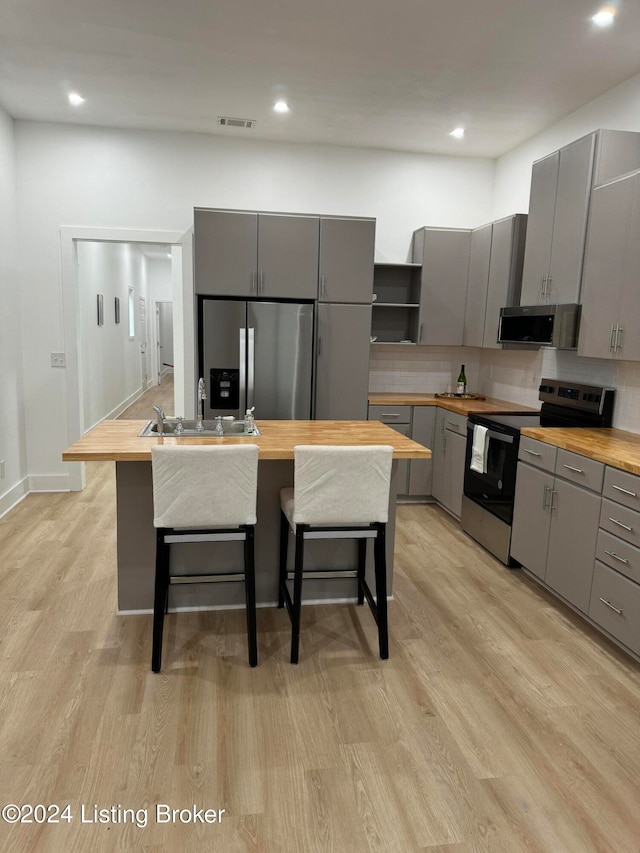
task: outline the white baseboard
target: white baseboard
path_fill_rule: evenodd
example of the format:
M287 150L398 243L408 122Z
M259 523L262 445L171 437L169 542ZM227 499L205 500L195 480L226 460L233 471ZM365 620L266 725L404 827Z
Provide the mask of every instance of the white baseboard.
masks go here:
M4 493L0 495L0 519L18 504L29 493L28 478L24 478Z
M32 475L27 478L29 492L67 492L71 491L71 484L69 474L60 474L56 475Z

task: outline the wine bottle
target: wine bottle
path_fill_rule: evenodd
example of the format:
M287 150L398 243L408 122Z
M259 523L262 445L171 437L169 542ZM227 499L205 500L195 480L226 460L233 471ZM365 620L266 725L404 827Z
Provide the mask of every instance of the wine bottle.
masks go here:
M465 365L462 363L460 373L457 380L456 389L456 395L465 395L466 391L467 382L465 372Z

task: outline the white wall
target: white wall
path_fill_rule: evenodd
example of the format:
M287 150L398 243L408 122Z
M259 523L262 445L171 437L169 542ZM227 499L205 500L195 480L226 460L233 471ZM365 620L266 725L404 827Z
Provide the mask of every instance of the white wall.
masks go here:
M22 369L22 351L29 339L21 333L21 311L20 290L17 269L16 173L14 131L14 121L0 107L0 460L4 462L5 475L0 481L0 515L27 492L27 460L24 433L24 399Z
M138 297L147 297L147 266L142 252L134 244L87 241L77 241L77 280L80 299L80 357L83 397L84 429L89 429L106 417L115 417L142 392L140 343L144 333L139 327L137 313ZM129 336L129 286L133 287L136 316L136 336L131 340ZM97 326L96 294L102 294L104 303L104 325ZM115 324L115 296L120 298L120 324Z
M369 216L377 217L377 250L379 260L406 260L413 230L421 225L474 226L490 219L493 161L320 146L291 145L191 134L145 132L18 121L15 125L18 163L18 215L22 302L30 315L28 334L23 333L27 411L28 466L41 485L59 484L67 469L59 456L70 440L66 409L67 393L65 371L49 368L50 352L63 349L64 334L60 271L60 226L175 230L186 230L191 226L193 206L205 206ZM35 419L46 410L50 426L45 439Z

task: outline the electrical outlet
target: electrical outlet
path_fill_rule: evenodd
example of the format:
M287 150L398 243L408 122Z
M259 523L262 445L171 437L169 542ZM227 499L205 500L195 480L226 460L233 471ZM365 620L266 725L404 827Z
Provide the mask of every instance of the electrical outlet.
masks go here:
M0 460L0 479L4 479L5 475L5 464L4 460Z
M66 367L66 354L63 352L51 352L51 367Z

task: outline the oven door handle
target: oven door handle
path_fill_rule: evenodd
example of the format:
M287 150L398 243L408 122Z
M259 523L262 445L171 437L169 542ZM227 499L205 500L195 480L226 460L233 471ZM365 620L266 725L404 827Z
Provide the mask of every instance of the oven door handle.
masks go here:
M494 440L509 444L514 444L514 437L506 434L489 429L486 435L486 439L494 439ZM473 426L468 427L470 441L473 440Z

